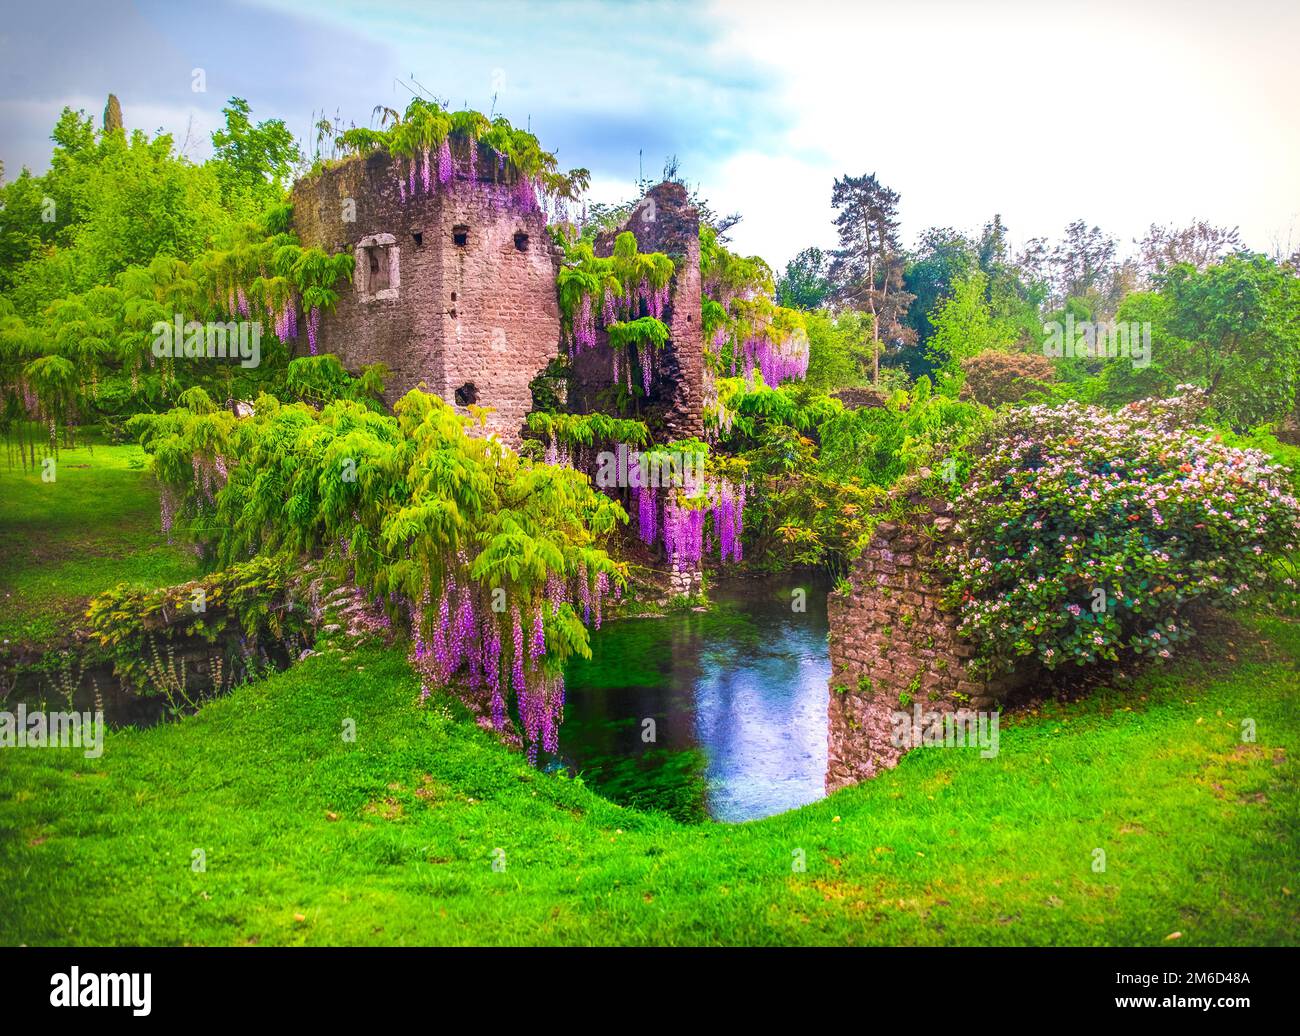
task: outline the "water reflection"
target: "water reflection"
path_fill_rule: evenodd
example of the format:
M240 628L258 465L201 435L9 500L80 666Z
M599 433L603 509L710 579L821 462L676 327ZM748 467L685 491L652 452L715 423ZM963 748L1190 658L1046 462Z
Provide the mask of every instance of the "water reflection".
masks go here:
M791 610L793 581L750 582L713 589L714 607L706 614L689 613L612 623L592 636L593 659L575 661L567 670L566 716L560 737L560 760L608 797L640 808L661 810L687 821L708 815L723 821L742 821L775 814L816 800L824 794L828 681L826 587L806 584L806 612Z

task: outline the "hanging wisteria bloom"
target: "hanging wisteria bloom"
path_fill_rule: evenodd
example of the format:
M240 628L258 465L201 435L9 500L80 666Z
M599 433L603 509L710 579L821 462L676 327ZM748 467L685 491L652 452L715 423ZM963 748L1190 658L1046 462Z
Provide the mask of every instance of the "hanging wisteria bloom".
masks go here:
M654 360L653 345L648 342L639 350L639 355L642 377L642 387L645 395L649 397L653 370Z
M454 623L450 663L453 670L462 659L468 659L475 653L470 649L475 626L472 596L467 585L462 591Z
M545 750L552 754L558 753L558 731L563 718L564 686L563 674L558 674L553 678L549 679L545 694L546 699L542 722L542 743Z
M642 486L634 490L638 497L638 533L641 540L647 545L654 545L656 534L658 504L655 486Z
M437 625L434 630L433 645L433 655L438 667L438 675L440 680L445 682L449 677L453 667L450 662L449 646L450 616L449 589L444 588L440 601Z
M282 341L287 341L297 337L296 305L293 299L288 299L283 303L281 308L274 318L275 334Z
M665 548L670 564L688 567L698 567L702 557L704 522L705 512L703 508L686 506L678 502L676 493L670 494L665 502L663 519Z
M484 651L484 675L492 691L491 704L493 726L499 731L504 727L505 715L505 703L501 677L502 638L499 623L488 614L483 617L487 635L483 637Z
M648 306L650 315L658 319L662 318L669 299L669 287L666 283L649 294Z
M515 693L524 693L526 689L526 683L524 673L524 641L521 620L518 605L512 606L512 627L513 661L512 677Z
M683 487L672 489L662 494L657 493L653 477L631 490L636 506L639 538L648 546L653 546L661 530L665 550L671 563L697 566L706 554L712 554L714 543L719 547L719 561L739 562L742 558L743 517L746 491L744 483L735 484L724 478L713 484L706 484L693 472L683 482ZM713 523L706 542L706 517ZM688 506L684 497L690 497L695 506ZM628 463L637 463L639 459L633 454Z
M546 597L551 607L552 616L558 614L560 607L567 599L567 591L564 583L555 573L549 573L546 582Z
M744 483L737 490L729 480L722 479L710 491L712 509L713 527L717 534L720 558L724 562L729 559L740 562L742 553L741 540L744 500Z
M594 626L596 630L600 630L602 623L602 614L604 598L608 591L609 581L607 573L602 571L597 574L595 604L595 619Z
M806 375L809 359L809 344L806 334L796 332L782 336L775 341L766 333L747 338L743 345L745 373L746 379L751 379L756 364L768 386L774 387L787 380L803 379Z
M517 208L524 213L532 212L537 210L537 200L533 185L528 177L520 173L515 189L515 203Z
M317 336L319 327L320 315L319 307L313 306L309 312L308 317L307 329L310 352L311 355L317 355L318 351L317 344Z
M584 293L581 306L577 315L574 320L573 334L574 342L574 356L596 345L596 333L591 295Z
M454 172L452 154L448 137L444 137L439 147L438 158L438 170L439 182L444 186L451 182Z
M432 173L430 149L425 147L422 153L422 182L423 190L427 193L431 192L432 188ZM439 160L441 165L441 156Z
M177 504L179 499L179 493L169 484L163 483L160 498L161 522L161 531L168 536L168 542L171 542L171 532L173 527Z
M532 640L530 647L530 658L535 662L546 654L546 645L542 605L539 601L535 609L534 616Z

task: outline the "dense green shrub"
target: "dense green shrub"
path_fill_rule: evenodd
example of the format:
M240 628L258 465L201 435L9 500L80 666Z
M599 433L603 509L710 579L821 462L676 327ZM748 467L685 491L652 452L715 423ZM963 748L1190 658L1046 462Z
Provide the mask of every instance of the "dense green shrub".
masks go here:
M920 475L925 491L951 496L970 463L963 445L982 428L989 412L979 405L932 394L928 378L922 378L910 392L896 390L885 405L848 410L841 401L798 385L772 389L758 383L748 389L742 379L717 379L716 394L705 427L719 447L745 461L753 489L746 506L746 551L762 567L777 569L793 565L822 565L839 574L865 542L882 514L886 493L905 474Z
M989 350L962 360L960 364L965 377L959 398L970 399L991 407L1018 402L1031 394L1047 392L1055 377L1055 369L1051 359L1041 354Z
M885 407L867 407L839 412L818 426L822 447L819 464L828 475L860 478L864 483L887 488L905 474L926 467L948 486L955 486L964 476L970 464L964 445L983 427L989 411L979 405L932 393L929 378L922 376L910 392L896 392Z

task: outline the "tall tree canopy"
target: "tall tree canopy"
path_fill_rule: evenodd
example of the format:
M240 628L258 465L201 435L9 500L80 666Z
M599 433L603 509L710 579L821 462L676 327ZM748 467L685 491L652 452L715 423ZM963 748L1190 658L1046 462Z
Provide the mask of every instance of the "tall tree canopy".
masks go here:
M831 205L837 210L835 221L840 247L834 254L830 275L838 301L849 307L870 313L873 321L873 381L878 381L881 345L897 350L916 341L915 331L902 322L914 297L903 284L903 256L899 241L897 211L899 195L871 174L857 177L848 176L834 181Z

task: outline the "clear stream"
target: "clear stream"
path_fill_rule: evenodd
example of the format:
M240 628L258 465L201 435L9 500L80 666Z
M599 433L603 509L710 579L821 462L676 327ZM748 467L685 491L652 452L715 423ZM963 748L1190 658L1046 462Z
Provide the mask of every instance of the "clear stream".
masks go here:
M825 586L786 579L725 583L710 590L712 606L707 613L683 612L660 618L628 619L610 623L591 635L592 659L573 661L566 670L566 705L558 756L548 764L567 767L603 795L624 804L667 812L682 820L745 821L773 815L823 798L827 753L828 650ZM794 590L803 589L805 610L796 612ZM644 739L652 719L654 741Z

